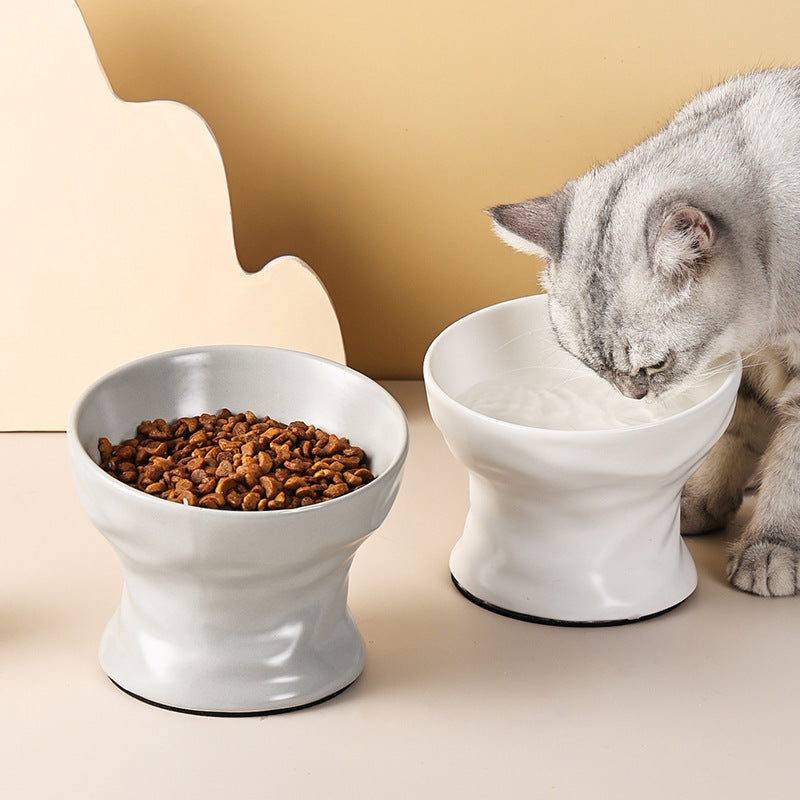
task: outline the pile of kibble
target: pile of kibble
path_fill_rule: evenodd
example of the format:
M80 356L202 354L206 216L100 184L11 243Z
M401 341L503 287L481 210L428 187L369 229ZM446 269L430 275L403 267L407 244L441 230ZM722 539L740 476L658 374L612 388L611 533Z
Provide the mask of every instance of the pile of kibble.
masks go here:
M171 424L163 419L147 420L138 425L135 437L114 445L105 437L99 439L100 467L123 482L154 496L181 503L215 509L242 510L270 510L298 508L341 496L373 480L374 476L367 467L364 451L350 444L347 438L331 434L300 421L284 424L267 417L259 418L250 411L235 414L224 408L217 413L179 418Z

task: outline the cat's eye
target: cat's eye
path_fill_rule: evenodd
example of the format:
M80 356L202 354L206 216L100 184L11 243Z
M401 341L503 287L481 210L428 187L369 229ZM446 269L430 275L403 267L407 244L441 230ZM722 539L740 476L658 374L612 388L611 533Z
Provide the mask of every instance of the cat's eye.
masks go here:
M669 354L658 362L643 368L646 375L650 376L663 371L670 365L672 358L670 354Z

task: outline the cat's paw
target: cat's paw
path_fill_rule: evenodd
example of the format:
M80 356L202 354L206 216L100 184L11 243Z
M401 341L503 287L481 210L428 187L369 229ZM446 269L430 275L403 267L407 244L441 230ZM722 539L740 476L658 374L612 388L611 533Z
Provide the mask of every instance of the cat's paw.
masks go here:
M800 581L800 543L771 536L750 535L742 538L733 545L728 565L728 577L732 585L740 590L767 597L796 595Z
M715 497L703 486L691 480L684 486L681 497L680 524L680 532L684 535L693 535L707 532L725 527L741 502L740 498Z

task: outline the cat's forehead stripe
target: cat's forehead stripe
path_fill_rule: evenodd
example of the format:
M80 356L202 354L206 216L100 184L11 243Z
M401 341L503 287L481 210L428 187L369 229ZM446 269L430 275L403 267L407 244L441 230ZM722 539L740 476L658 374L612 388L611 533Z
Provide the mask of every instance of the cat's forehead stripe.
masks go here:
M618 176L610 186L602 205L597 224L597 243L596 248L598 256L607 246L608 232L613 215L616 202L624 183L624 176Z

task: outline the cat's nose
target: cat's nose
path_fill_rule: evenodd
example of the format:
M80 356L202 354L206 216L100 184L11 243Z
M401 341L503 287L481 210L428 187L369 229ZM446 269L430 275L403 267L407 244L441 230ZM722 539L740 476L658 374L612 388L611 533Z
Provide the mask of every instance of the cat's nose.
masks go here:
M648 384L646 375L639 373L635 375L630 375L621 373L617 373L614 377L614 383L620 392L627 397L638 400L642 399L648 394Z

